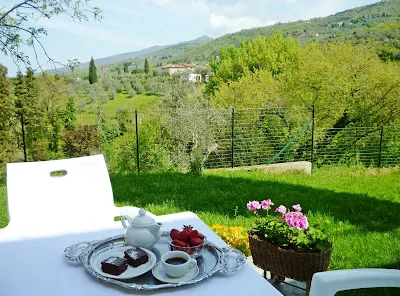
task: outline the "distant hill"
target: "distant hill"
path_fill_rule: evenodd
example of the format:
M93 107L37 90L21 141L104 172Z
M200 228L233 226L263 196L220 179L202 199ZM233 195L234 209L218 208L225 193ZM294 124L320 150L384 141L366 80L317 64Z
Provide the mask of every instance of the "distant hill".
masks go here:
M141 56L145 56L150 55L154 52L158 52L163 49L164 49L167 55L169 51L176 52L177 49L186 50L214 39L206 35L200 37L193 40L181 42L173 45L154 46L138 51L124 53L107 57L95 59L95 63L97 67L120 63L125 62L123 61L131 60L136 57ZM68 67L64 67L56 70L46 70L47 72L52 73L56 72L61 73L71 70ZM90 68L89 67L89 62L82 63L76 70L78 71Z
M387 49L392 56L392 59L400 60L400 0L386 0L374 4L363 6L337 13L327 17L317 18L288 23L278 23L271 26L249 29L223 36L191 48L174 56L172 60L191 62L202 61L206 61L212 56L218 55L221 48L232 46L239 46L242 41L252 39L261 36L267 37L273 35L275 31L279 30L286 36L295 37L302 43L314 40L324 42L338 40L344 40L352 42L356 44L363 43L369 43L383 47L383 50Z

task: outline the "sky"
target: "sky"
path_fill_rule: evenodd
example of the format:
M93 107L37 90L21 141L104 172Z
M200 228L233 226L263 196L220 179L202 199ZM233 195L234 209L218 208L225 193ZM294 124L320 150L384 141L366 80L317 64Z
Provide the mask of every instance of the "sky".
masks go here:
M326 16L348 9L377 2L376 0L91 0L91 5L102 8L104 19L98 22L91 19L87 22L77 22L65 16L48 19L40 18L32 25L47 29L47 35L40 39L50 57L64 64L70 59L76 58L81 62L87 62L91 57L100 58L122 53L140 50L155 45L161 45L172 44L197 38L206 35L214 38L243 29L271 25L277 22L288 22ZM15 76L18 69L12 59L0 52L0 63L8 67L9 77ZM7 10L22 0L2 0L1 10ZM43 69L52 68L43 53L39 53L38 59ZM24 52L29 55L32 61L32 67L37 68L36 60L33 52L28 47Z

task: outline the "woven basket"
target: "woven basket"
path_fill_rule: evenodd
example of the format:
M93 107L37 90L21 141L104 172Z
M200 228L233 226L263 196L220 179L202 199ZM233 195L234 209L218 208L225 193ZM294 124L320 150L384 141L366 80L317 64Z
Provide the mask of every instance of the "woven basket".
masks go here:
M260 240L257 236L250 231L248 231L250 248L253 259L253 263L257 266L265 270L270 271L270 273L306 282L311 281L313 274L317 272L326 271L329 266L332 248L321 253L298 253L292 250L283 249L276 245L270 243L264 240Z

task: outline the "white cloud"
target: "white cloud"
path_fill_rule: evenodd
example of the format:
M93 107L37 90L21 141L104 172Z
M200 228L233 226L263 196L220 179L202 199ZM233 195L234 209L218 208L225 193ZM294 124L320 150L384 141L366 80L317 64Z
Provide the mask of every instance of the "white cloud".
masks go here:
M264 22L258 18L249 16L244 16L230 17L222 15L212 13L210 16L210 27L214 29L225 29L229 32L233 32L255 27L266 26L271 25L275 23L275 21L268 21Z

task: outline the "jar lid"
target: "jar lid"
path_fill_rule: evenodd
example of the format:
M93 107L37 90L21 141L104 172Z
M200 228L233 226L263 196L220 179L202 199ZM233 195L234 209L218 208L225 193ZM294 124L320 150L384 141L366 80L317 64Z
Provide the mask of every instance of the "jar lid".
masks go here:
M139 211L139 215L132 219L132 221L130 224L134 226L147 226L152 224L156 222L155 221L151 216L147 215L146 214L146 209L145 211L142 207Z

